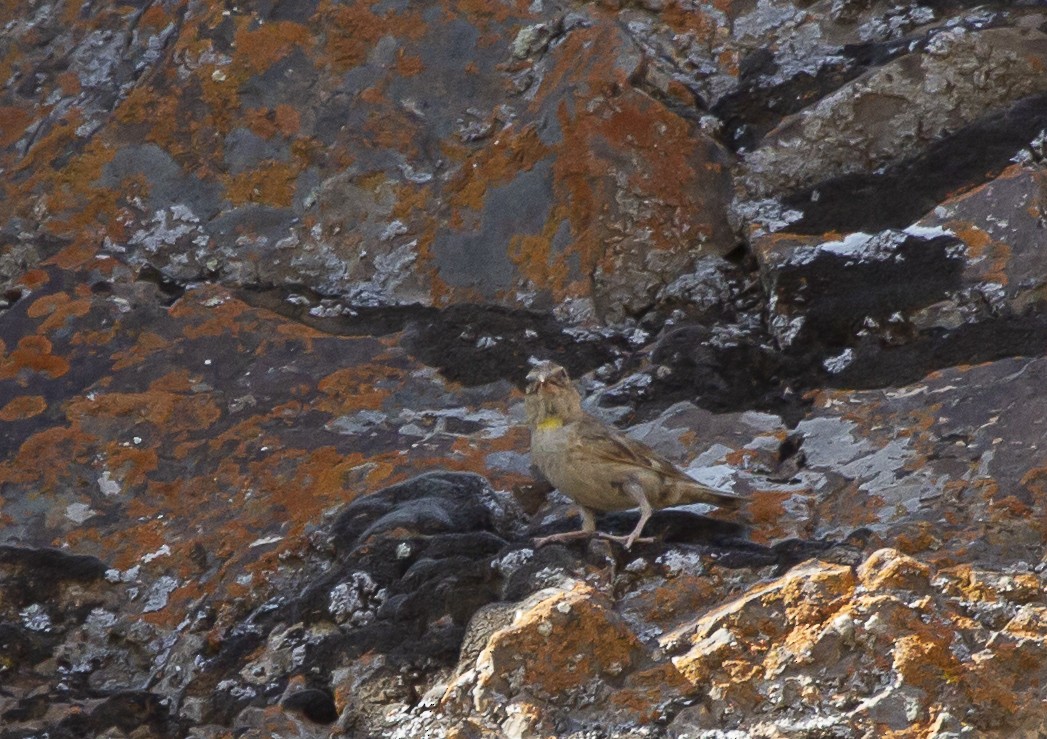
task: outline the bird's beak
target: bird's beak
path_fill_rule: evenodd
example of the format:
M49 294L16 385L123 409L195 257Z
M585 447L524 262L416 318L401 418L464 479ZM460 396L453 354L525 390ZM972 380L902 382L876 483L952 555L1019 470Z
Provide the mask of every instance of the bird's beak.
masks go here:
M526 377L527 383L526 391L530 394L538 392L541 387L543 387L546 379L543 374L537 371L531 371Z

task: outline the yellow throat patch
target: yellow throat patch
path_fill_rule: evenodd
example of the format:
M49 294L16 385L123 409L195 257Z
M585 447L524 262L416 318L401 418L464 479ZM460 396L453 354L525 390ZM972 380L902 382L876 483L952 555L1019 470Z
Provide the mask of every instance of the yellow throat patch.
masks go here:
M562 419L554 416L552 416L540 421L537 425L537 429L541 431L549 431L558 429L563 427L564 423Z

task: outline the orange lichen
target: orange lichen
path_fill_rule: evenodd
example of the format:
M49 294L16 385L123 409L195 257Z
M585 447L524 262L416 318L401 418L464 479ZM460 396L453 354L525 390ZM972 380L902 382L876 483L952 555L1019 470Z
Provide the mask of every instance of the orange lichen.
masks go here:
M398 54L394 68L399 75L403 77L412 77L416 76L424 71L424 63L421 57L406 54L402 48Z
M694 692L695 688L669 661L648 669L630 674L624 688L614 691L610 697L611 705L631 711L638 722L650 724L664 718L662 708L671 696L685 696Z
M157 519L156 509L136 497L132 497L127 501L125 513L129 521L137 522L126 528L119 546L110 545L113 566L122 569L127 569L139 563L144 554L156 551L167 542L166 521Z
M893 549L881 549L873 553L858 569L858 576L864 586L869 590L899 589L919 593L926 592L930 587L930 568L925 564Z
M481 210L488 191L492 186L510 182L521 172L531 170L537 163L551 154L550 149L541 142L537 131L533 126L520 131L508 130L502 131L494 142L472 158L471 162L459 172L452 182L450 203L454 209ZM452 218L461 218L461 214L453 214Z
M485 21L491 21L502 24L510 18L511 3L505 2L497 2L493 3L486 0L458 0L453 4L456 10L467 17L471 25L482 27Z
M1029 470L1023 475L1020 481L1021 485L1032 493L1037 500L1047 500L1047 467L1037 467Z
M301 344L304 351L312 351L313 347L313 342L318 339L326 338L328 335L312 327L296 323L282 322L275 327L275 333L282 338Z
M558 695L610 670L616 673L632 666L640 655L638 639L613 611L605 597L588 586L576 585L572 590L555 595L537 604L519 617L512 626L497 632L490 638L486 651L488 661L495 669L493 673L480 675L480 683L494 683L496 690L506 676L519 670L522 682L531 688L552 695Z
M758 528L760 524L772 525L780 521L786 512L785 504L793 497L794 493L774 491L757 491L752 494L746 508L753 524Z
M63 93L68 96L78 95L81 91L80 77L75 72L67 71L58 75L56 79L56 83Z
M156 144L176 158L181 156L188 147L181 139L187 133L191 133L192 129L187 120L188 113L184 98L188 93L176 89L168 90L162 87L144 85L135 87L120 103L114 112L114 117L118 122L127 126L141 125L147 128L142 138L148 142Z
M942 682L953 683L965 671L948 647L952 635L946 630L924 629L923 633L906 635L895 641L893 667L905 683L928 690L936 690Z
M50 282L50 278L46 270L40 269L30 269L19 276L16 283L30 289L37 289Z
M361 128L368 139L371 146L396 150L406 159L411 160L419 155L419 125L405 110L387 105L381 105L368 113L366 121Z
M247 464L252 487L258 491L240 505L240 516L261 523L273 520L274 510L287 524L287 535L294 536L301 532L308 523L334 503L351 500L360 490L360 481L373 460L356 453L348 453L329 446L313 450L292 449L282 450L270 450L258 461ZM245 473L236 465L230 465L225 475L231 482L242 480Z
M0 421L15 421L27 419L43 413L47 408L47 402L41 395L15 397L0 409Z
M125 351L115 352L112 356L114 362L113 369L117 371L139 364L146 360L149 356L170 346L170 341L153 332L145 331L138 335L136 343Z
M70 340L70 345L76 347L100 347L107 346L113 342L119 334L119 329L115 326L110 326L109 328L97 331L85 330L78 331Z
M936 549L941 543L938 534L940 527L928 522L914 522L896 535L894 544L899 551L910 555ZM961 487L966 485L960 482Z
M317 19L321 27L325 28L321 58L331 65L336 72L343 72L364 62L369 52L386 31L379 17L374 14L367 3L357 2L346 4L338 4L330 0L322 0L317 11Z
M159 30L165 27L171 22L171 18L166 11L163 5L150 5L142 14L139 20L139 25L144 28L151 30Z
M822 564L820 568L812 571L805 577L787 577L780 594L774 593L776 598L780 597L786 609L788 623L795 625L816 624L824 622L830 616L841 608L852 595L857 582L853 572L849 566Z
M172 307L171 312L173 317L185 320L183 335L189 339L211 338L222 336L232 338L239 334L238 318L247 310L247 306L238 300L227 299L205 308L194 302L182 301ZM212 296L200 294L197 298L202 301ZM220 293L213 296L220 300Z
M963 242L967 249L969 259L975 261L982 258L992 243L992 238L990 234L977 226L969 223L956 221L948 223L948 228Z
M737 49L725 49L717 55L717 61L723 71L727 74L735 76L739 75L740 69L741 55Z
M295 190L296 180L300 172L299 165L292 163L269 161L252 170L228 177L226 184L226 198L235 205L242 205L248 203L256 203L278 207L289 207L293 201Z
M240 104L238 86L235 80L230 77L233 71L216 65L208 65L195 71L205 112L199 123L199 135L193 139L212 139L213 143L205 151L217 148L220 138L202 135L210 128L222 136L227 134L240 123L238 114Z
M149 423L168 431L206 429L221 416L221 410L204 394L187 395L165 392L130 393L112 392L108 393L96 393L90 398L76 398L69 402L67 412L71 418L92 417L129 417L134 420Z
M51 427L35 434L24 441L14 456L7 462L0 464L0 482L34 485L41 492L50 492L57 488L63 475L68 473L71 462L86 463L93 437L86 436L77 426L64 427Z
M317 382L317 390L329 398L328 402L321 401L314 407L332 412L342 412L361 409L379 409L390 394L390 390L379 386L384 385L389 386L400 377L400 372L394 368L377 365L364 365L337 370Z
M290 21L272 21L250 28L253 21L249 16L243 16L240 20L234 41L235 50L234 65L250 75L259 74L292 52L295 48L310 45L311 37L306 27Z
M183 393L189 393L196 381L185 368L177 368L159 377L150 384L149 389L152 392Z
M155 449L130 446L115 442L111 442L106 449L107 465L113 472L115 477L122 481L123 486L128 487L143 484L146 480L148 474L156 470L158 465L158 457Z
M52 344L46 337L31 335L21 338L16 348L5 357L0 358L0 379L9 379L15 377L21 370L28 370L48 375L53 379L64 375L69 371L70 365L68 360L63 356L52 354Z
M31 304L27 310L27 315L33 318L50 317L40 325L40 331L50 331L61 327L69 319L86 315L91 310L91 301L87 299L72 300L68 293L55 293L48 295L42 296Z
M273 111L273 119L278 131L283 135L287 137L293 136L299 133L301 126L300 114L297 108L287 104L279 104Z
M697 41L703 43L711 43L722 25L707 14L693 7L683 8L679 2L671 2L660 13L661 19L677 33L692 33Z
M0 111L0 148L7 147L14 143L25 133L25 129L33 119L32 112L23 108L11 106L1 106Z
M267 139L272 138L278 135L290 138L299 133L301 125L299 110L283 103L274 108L254 108L244 112L244 119L248 127L255 133Z
M993 500L994 511L999 516L1003 517L1007 516L1022 519L1026 519L1033 516L1034 510L1026 503L1012 495Z
M85 237L74 242L62 249L46 262L46 264L53 264L65 269L73 269L93 260L98 252L100 241Z
M73 247L83 253L94 249L104 232L103 228L112 213L117 196L113 190L97 186L96 182L115 151L97 136L85 144L79 141L75 129L80 123L80 115L74 111L69 111L67 119L58 122L54 130L39 139L29 153L19 161L18 168L26 168L27 178L22 187L27 191L39 190L45 193L32 207L46 206L51 215L46 225L51 233L73 241ZM65 267L77 266L68 251L47 262ZM53 165L54 159L68 157L70 151L79 152L58 170Z

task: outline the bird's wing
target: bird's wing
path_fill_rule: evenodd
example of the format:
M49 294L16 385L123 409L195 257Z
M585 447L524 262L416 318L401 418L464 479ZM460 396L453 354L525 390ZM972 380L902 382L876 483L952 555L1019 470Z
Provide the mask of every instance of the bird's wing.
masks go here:
M633 466L658 473L667 480L675 480L695 483L694 479L682 472L678 467L646 445L602 424L590 417L577 422L579 436L589 458L620 465Z

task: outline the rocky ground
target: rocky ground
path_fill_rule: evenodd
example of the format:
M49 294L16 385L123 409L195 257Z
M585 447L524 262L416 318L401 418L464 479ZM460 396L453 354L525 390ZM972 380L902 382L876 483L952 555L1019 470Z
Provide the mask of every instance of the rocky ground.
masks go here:
M534 2L269 0L244 6L178 0L146 3L8 3L0 11L0 706L0 739L91 737L703 737L1008 737L1047 735L1047 73L1047 12L1039 2L780 0ZM567 499L532 492L520 385L532 358L555 358L579 379L589 410L660 450L702 481L749 495L747 515L731 519L698 507L657 512L648 529L657 539L628 551L604 540L534 548L531 537L575 526ZM604 530L629 531L635 513L601 517Z

